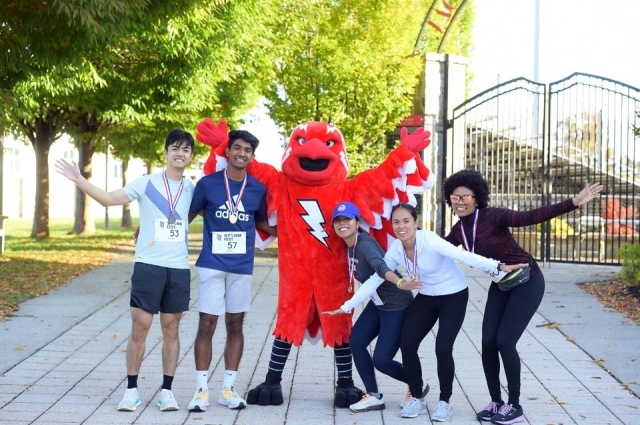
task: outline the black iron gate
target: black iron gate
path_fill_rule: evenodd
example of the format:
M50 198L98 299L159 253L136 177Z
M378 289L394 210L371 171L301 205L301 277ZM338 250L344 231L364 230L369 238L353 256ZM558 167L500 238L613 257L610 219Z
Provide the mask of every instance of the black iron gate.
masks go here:
M621 245L640 241L640 150L632 129L640 103L640 90L622 83L593 75L575 73L564 79L547 85L520 78L500 84L475 96L453 110L452 138L445 168L447 174L466 168L473 168L482 172L490 184L492 205L520 210L526 210L561 201L577 194L587 183L602 182L606 187L600 199L571 213L537 226L511 229L518 242L539 260L567 262L618 263L616 252Z

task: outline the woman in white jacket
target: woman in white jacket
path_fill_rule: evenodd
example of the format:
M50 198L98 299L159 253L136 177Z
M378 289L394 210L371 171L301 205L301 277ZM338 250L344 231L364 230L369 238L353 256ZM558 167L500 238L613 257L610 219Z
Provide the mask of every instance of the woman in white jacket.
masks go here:
M525 267L529 264L503 265L496 260L490 259L459 249L432 232L418 229L416 209L409 204L399 204L393 208L391 215L392 227L397 239L388 250L385 260L391 269L403 263L408 275L421 281L422 285L406 313L401 336L401 349L403 361L403 367L413 399L402 409L402 417L415 417L426 412L426 403L418 398L422 387L422 373L418 350L421 342L438 321L439 325L435 348L440 389L439 402L431 416L432 421L448 421L452 415L452 408L449 402L452 392L455 368L452 352L455 340L464 321L468 296L468 284L464 275L454 260L460 261L474 268L484 270L493 280L498 281L507 273Z

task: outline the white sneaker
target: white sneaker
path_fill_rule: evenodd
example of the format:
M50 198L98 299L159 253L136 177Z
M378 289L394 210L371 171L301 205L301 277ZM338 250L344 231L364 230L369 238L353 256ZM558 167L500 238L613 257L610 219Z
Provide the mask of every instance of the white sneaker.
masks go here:
M384 410L385 408L384 396L381 395L380 399L367 393L365 393L360 401L349 406L350 410L354 412L364 412L369 411Z
M138 390L137 388L129 388L125 390L123 398L120 402L117 409L119 411L135 411L136 409L141 403Z
M448 421L452 416L452 405L444 401L440 400L436 408L431 416L431 420L441 422Z
M247 404L245 400L238 395L235 391L233 387L228 388L223 388L218 400L218 404L224 405L231 409L241 409L245 408Z
M176 411L180 409L175 398L171 390L166 389L162 389L160 393L159 398L157 402L157 406L159 407L161 411Z
M416 398L412 398L412 400L407 403L403 408L401 412L401 418L414 418L422 414L426 414L427 410L426 406L423 401Z
M189 411L204 412L209 404L209 394L207 389L198 388L194 394L193 399L189 402L188 409Z
M407 387L407 391L405 397L402 402L399 403L399 407L404 408L413 398L411 391L409 387ZM430 389L430 387L428 383L427 382L420 397L423 401Z

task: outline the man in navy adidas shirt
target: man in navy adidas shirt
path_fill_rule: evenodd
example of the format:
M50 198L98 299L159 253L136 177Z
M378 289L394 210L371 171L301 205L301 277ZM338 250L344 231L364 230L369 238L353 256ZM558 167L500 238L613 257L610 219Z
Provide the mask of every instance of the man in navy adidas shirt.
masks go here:
M250 310L251 300L251 284L254 262L255 226L275 235L275 228L269 227L267 221L265 186L246 173L246 168L253 159L259 140L248 131L236 130L230 132L227 150L228 168L204 177L197 183L190 211L190 219L199 214L204 215L204 234L202 250L196 264L200 278L198 308L200 314L198 330L195 343L196 379L196 391L188 407L192 411L205 411L209 403L208 386L209 369L212 357L212 338L220 315L224 315L227 334L224 356L225 368L222 390L217 402L232 409L243 409L247 403L233 390L244 345L243 328L244 314Z

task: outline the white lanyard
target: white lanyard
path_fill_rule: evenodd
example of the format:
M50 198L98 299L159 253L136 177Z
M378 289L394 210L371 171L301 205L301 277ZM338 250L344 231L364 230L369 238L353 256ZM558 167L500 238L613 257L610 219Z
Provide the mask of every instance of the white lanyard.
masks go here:
M168 224L175 224L176 219L173 213L181 194L183 187L183 178L181 178L179 187L174 201L172 197L166 174L166 170L163 174L163 181L165 188L169 205L169 211Z
M237 221L238 216L237 215L238 209L246 187L247 183L247 175L245 171L244 178L239 195L238 194L237 202L234 203L233 199L230 192L230 188L228 179L227 168L224 171L224 180L227 197L230 209L229 222L234 225Z
M463 241L465 246L466 250L470 252L474 252L475 246L476 234L478 218L478 209L475 210L472 232L472 239L473 237L471 249L469 247L468 241L466 237L462 220L460 220L460 224Z

